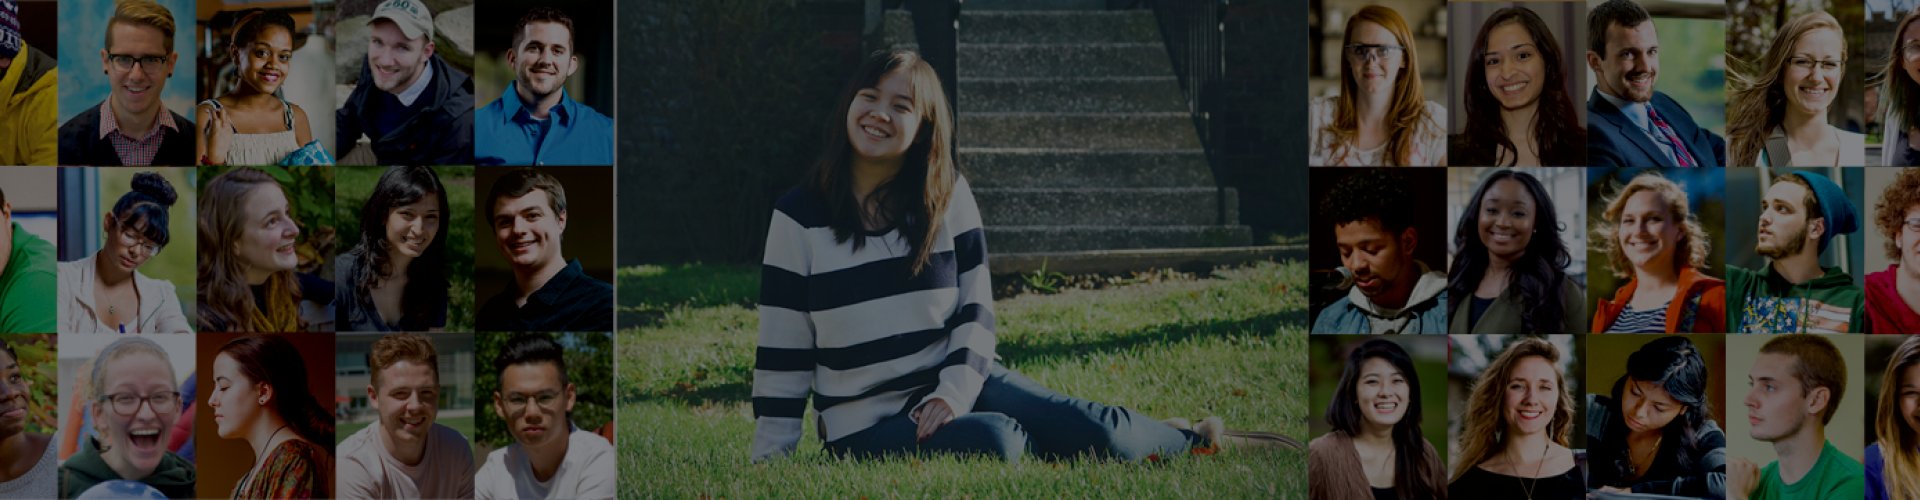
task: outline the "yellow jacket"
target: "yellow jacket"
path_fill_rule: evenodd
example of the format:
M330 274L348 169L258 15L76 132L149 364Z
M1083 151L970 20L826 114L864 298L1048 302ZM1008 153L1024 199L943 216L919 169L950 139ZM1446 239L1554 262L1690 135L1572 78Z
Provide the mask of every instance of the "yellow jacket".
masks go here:
M41 51L24 45L0 77L0 166L57 166L57 77L56 60Z

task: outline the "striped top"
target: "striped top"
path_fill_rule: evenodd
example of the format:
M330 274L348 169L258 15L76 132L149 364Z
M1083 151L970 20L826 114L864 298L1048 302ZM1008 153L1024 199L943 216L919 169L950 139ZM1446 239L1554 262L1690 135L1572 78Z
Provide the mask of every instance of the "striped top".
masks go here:
M750 451L754 462L788 455L797 447L809 395L825 440L833 441L864 430L881 420L936 398L944 400L957 418L970 412L995 354L996 343L986 248L978 208L965 180L958 177L928 262L919 276L911 276L912 249L899 230L854 235L865 243L855 252L852 240L836 244L824 198L808 189L795 189L777 201L769 228L761 284L759 336L752 385L752 397L756 428Z
M1670 305L1664 304L1657 309L1647 310L1635 309L1631 306L1627 306L1620 314L1616 321L1608 329L1610 333L1665 333L1666 311Z

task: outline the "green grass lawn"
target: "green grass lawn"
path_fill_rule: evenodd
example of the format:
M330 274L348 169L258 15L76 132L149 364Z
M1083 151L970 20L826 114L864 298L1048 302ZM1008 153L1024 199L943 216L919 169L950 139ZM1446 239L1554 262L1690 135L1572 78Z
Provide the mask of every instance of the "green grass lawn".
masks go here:
M625 268L620 274L622 315L650 319L650 326L619 332L618 435L622 497L728 497L977 496L1008 497L1273 496L1305 498L1305 451L1228 450L1217 455L1180 457L1150 465L1088 460L1050 462L1031 457L1016 466L985 458L909 457L884 461L843 461L830 457L810 431L793 458L762 466L747 463L753 426L750 405L758 267L694 266ZM1219 270L1210 277L1009 298L996 302L1001 361L1060 393L1131 408L1156 418L1222 416L1230 427L1274 431L1304 439L1307 428L1305 295L1292 284L1305 282L1305 265L1293 261Z

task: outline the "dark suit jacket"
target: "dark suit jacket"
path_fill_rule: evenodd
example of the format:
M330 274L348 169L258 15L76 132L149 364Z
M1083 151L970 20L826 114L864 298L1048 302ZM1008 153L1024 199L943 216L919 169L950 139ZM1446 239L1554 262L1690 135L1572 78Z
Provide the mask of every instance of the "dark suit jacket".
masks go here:
M1618 108L1601 96L1597 88L1591 92L1587 103L1588 115L1588 163L1593 167L1610 166L1634 167L1647 166L1673 166L1652 139ZM1724 139L1699 126L1687 111L1666 95L1656 91L1650 103L1654 110L1662 116L1701 166L1721 167L1726 165L1726 148Z

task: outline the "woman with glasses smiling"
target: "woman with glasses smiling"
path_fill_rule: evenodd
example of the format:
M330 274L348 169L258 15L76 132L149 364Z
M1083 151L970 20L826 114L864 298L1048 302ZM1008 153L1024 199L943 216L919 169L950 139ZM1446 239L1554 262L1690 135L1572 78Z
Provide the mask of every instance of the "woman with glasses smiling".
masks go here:
M1883 86L1880 95L1884 110L1880 122L1883 128L1881 166L1909 166L1920 165L1920 152L1913 148L1920 145L1920 30L1910 29L1920 17L1920 8L1905 14L1894 31L1893 45L1886 65L1879 75Z
M1846 65L1846 43L1842 27L1832 15L1817 11L1798 15L1782 26L1758 61L1744 65L1746 70L1729 71L1728 111L1729 166L1860 166L1865 164L1865 138L1862 134L1845 131L1831 125L1829 120L1833 102L1837 101Z
M173 284L138 273L138 268L151 260L169 241L169 210L177 199L176 191L164 177L154 172L142 172L133 177L131 190L120 197L110 212L103 217L104 240L100 250L91 256L59 265L60 284L58 301L59 333L191 333L191 325L184 313Z
M196 471L193 463L168 450L172 433L183 409L176 375L167 351L153 340L142 336L125 336L104 347L93 362L91 376L93 434L85 438L78 451L61 464L61 498L73 498L89 493L117 497L141 493L126 491L124 481L139 482L170 498L195 498ZM101 484L104 491L88 491Z
M1340 87L1338 96L1315 98L1310 104L1309 114L1311 141L1309 166L1446 166L1445 109L1438 103L1424 99L1417 55L1408 25L1397 12L1382 6L1367 6L1347 20L1342 51L1344 63L1341 67Z

